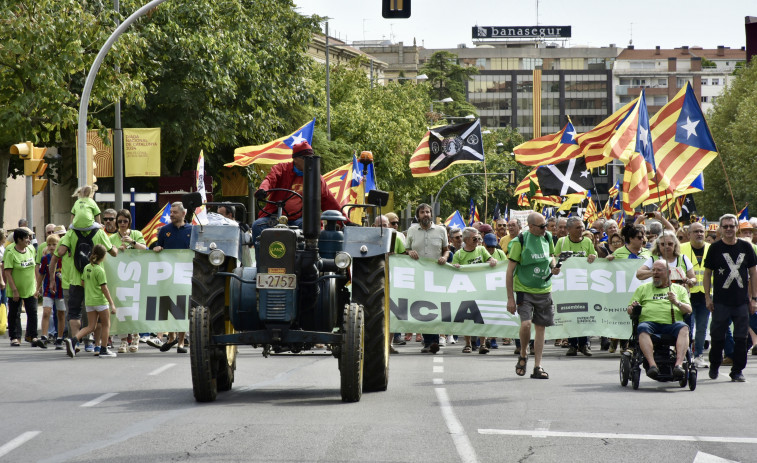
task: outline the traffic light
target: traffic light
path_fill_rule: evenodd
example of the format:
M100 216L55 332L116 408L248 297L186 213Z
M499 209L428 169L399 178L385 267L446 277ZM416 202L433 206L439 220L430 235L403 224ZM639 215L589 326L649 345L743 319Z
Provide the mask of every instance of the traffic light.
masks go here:
M598 169L597 176L604 177L608 176L608 170L606 165L602 166L601 165Z
M87 144L86 156L87 154L87 159L86 163L87 167L87 185L93 186L97 180L95 175L96 163L95 159L96 151L96 147Z
M394 19L398 18L409 18L411 15L411 0L382 0L382 17Z
M45 172L48 164L44 162L44 157L47 149L34 147L33 143L28 141L23 143L15 144L11 147L10 154L17 155L24 160L24 176L33 178L32 185L32 194L35 195L44 190L49 180L40 178Z

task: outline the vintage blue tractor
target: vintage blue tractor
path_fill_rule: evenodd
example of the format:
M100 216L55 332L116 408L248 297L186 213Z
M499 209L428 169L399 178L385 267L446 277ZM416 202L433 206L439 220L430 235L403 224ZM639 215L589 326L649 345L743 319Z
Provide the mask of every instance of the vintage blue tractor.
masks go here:
M198 225L193 228L190 247L194 252L189 334L193 391L197 402L215 401L218 392L230 390L234 379L237 345L261 346L263 355L285 351L296 353L313 348L317 344L327 345L338 362L341 378L341 397L344 402L359 402L363 391L382 391L387 389L390 344L388 295L385 285L388 281L388 254L393 250L394 230L385 228L347 226L340 230L339 225L347 221L340 211L321 212L320 157L306 157L302 192L303 218L302 229L287 226L287 217L281 217L277 226L263 230L256 245L257 255L253 261L251 249L254 245L249 225L242 223ZM387 193L372 191L368 197L368 206L378 209L386 203ZM284 210L284 203L299 192L292 191L292 195L277 204L279 211Z

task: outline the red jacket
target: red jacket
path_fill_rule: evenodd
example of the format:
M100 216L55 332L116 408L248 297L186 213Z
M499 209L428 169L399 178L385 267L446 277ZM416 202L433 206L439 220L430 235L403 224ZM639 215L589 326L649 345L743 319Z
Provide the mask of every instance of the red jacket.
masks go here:
M274 188L284 188L292 190L302 194L303 177L296 176L293 166L293 162L275 164L261 184L260 189L268 190ZM341 210L341 206L336 200L328 188L325 181L321 176L321 210ZM301 210L302 204L299 198L295 196L284 205L286 211L285 213L290 220L295 220L301 217ZM269 201L278 201L282 200L291 194L283 191L274 191L269 196ZM271 213L277 213L276 207L271 204L266 204L264 210ZM264 216L262 210L259 214L259 218Z

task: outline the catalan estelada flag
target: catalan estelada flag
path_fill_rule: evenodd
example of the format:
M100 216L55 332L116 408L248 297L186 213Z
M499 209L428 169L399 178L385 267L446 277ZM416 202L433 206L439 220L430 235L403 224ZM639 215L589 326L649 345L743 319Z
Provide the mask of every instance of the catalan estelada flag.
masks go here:
M465 228L466 226L462 216L458 210L457 210L447 218L444 223L448 226L460 229L461 230Z
M298 143L305 141L312 143L313 132L315 122L315 118L289 135L261 145L248 146L235 149L233 162L225 164L226 167L239 166L248 166L254 163L260 164L271 165L291 161L292 147Z
M536 138L519 145L513 149L516 161L524 165L533 166L539 166L549 164L556 164L573 158L581 155L580 147L576 139L578 135L572 123L568 122L562 130L556 133Z
M675 97L650 118L650 125L657 168L656 180L660 187L681 195L679 188L687 188L703 170L717 155L717 150L706 121L691 86L687 83Z
M170 223L170 215L171 203L169 202L161 209L141 231L141 232L149 249L151 244L157 241L159 228Z
M590 190L587 194L588 204L586 209L584 213L583 220L588 222L591 224L598 216L597 212L597 208L591 196Z
M637 98L630 102L614 113L588 132L578 135L576 139L581 148L581 151L585 157L587 168L592 169L605 165L613 159L606 152L609 143L618 128L626 119L637 104L639 99Z
M353 162L348 163L323 175L323 177L329 189L341 206L350 202L352 188L351 186L352 182Z

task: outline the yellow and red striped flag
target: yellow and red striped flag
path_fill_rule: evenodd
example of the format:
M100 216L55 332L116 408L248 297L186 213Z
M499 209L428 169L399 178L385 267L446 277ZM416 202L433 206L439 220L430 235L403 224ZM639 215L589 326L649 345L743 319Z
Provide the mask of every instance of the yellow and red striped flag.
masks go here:
M159 228L170 223L170 216L171 204L167 202L166 204L141 231L141 232L149 249L151 244L157 241Z
M564 128L559 132L530 140L514 148L515 160L523 165L534 166L539 166L549 164L556 164L560 162L568 160L581 155L580 147L576 139L578 135L572 123L568 122Z
M650 120L650 125L657 168L657 179L662 188L678 193L678 187L690 185L703 170L717 155L717 150L695 94L687 82L674 98L659 110Z
M225 167L240 166L248 166L254 163L260 164L271 165L291 161L292 149L293 146L304 141L312 144L312 139L315 121L315 118L292 133L288 135L264 144L237 148L234 152L234 161L230 163L225 164Z
M484 158L480 121L476 119L476 121L431 128L424 136L408 162L413 177L425 177L438 175L452 165L459 163L471 163L482 162Z
M343 205L352 202L350 199L352 190L351 186L352 180L352 176L353 162L348 163L323 175L323 178L334 197L340 205Z
M613 159L607 152L611 147L607 146L616 133L616 129L626 120L629 114L636 106L639 99L637 98L614 113L588 132L578 135L576 139L581 148L581 151L585 157L587 168L591 169L605 165Z
M590 223L596 220L598 216L598 213L596 205L593 200L591 196L590 190L587 194L588 204L583 216L583 220Z

